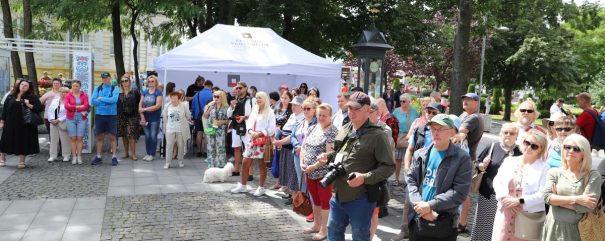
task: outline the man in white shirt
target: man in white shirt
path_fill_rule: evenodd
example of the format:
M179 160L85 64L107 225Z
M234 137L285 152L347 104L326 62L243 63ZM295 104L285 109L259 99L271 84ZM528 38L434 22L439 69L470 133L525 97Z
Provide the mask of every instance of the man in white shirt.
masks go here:
M562 112L563 114L562 108L564 103L564 99L563 98L559 98L550 108L550 116L552 116L556 113L558 112Z
M339 130L346 124L350 121L349 117L348 116L348 109L346 106L346 104L349 98L349 94L347 93L339 93L337 99L337 103L339 108L333 116L332 118L332 122L335 127Z

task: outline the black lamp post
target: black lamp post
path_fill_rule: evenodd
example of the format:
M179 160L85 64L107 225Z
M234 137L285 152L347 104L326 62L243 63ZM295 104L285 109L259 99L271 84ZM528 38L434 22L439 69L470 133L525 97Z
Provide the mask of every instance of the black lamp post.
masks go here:
M393 47L388 44L382 32L376 28L375 24L371 23L361 34L357 42L352 47L356 49L358 54L358 77L356 86L362 87L367 94L375 98L379 98L384 90L386 85L386 81L384 71L384 64L385 52Z

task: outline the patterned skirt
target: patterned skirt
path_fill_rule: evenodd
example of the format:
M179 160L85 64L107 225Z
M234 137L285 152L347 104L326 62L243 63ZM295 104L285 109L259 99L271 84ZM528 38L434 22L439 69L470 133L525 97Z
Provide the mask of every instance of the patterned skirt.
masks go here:
M494 194L490 195L490 199L486 199L483 195L478 194L478 201L475 216L475 221L472 229L471 238L472 241L488 241L492 239L493 224L497 208L497 201Z
M124 115L118 115L118 137L122 137L138 139L140 135L141 128L140 123L140 118L137 114L133 117L128 117Z
M294 155L291 149L282 148L280 152L279 161L280 168L279 171L279 184L284 186L288 186L292 190L298 190L298 184L297 179L294 162Z
M252 144L252 140L250 140L246 145L243 155L244 158L257 159L263 159L264 157L265 146L253 146Z

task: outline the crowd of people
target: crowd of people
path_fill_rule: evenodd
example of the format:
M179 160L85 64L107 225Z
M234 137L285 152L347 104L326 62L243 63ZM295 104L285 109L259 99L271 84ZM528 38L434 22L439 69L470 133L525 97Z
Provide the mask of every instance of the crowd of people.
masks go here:
M388 215L389 186L403 186L404 192L401 232L392 240L456 240L459 233L471 232L471 240L519 240L530 239L553 240L579 240L578 224L583 215L596 208L602 191L602 178L593 168L591 153L599 113L591 107L590 93L579 93L575 99L584 112L576 117L563 108L563 99L556 100L543 127L534 124L539 115L536 104L529 99L521 103L515 113L518 122L503 124L498 141L478 150L485 128L479 111L480 97L472 92L461 96L464 112L459 116L449 114L439 92L417 99L408 94L404 88L394 93L389 90L382 98L372 99L359 88L342 88L335 107L321 101L320 90L303 83L295 90L284 85L268 93L240 81L228 90L221 90L200 75L186 90L176 90L174 83L167 83L166 92L155 74L146 78L146 88L140 91L133 88L130 75L126 74L114 85L108 72L101 73L102 84L94 88L90 98L83 92L79 81L72 81L69 89L60 78L52 78L52 89L39 98L34 94L31 81L19 79L5 99L0 125L3 130L0 142L0 166L5 166L4 154L19 155L18 168L25 168L25 156L40 152L37 125L45 124L50 134L49 162L61 161L82 164L82 140L90 120L95 122L96 154L90 163L97 166L103 162L103 143L108 137L110 145L111 166L120 164L116 153L118 137L122 138L124 153L120 160L138 161L136 144L143 131L145 146L144 161L154 161L160 141L165 149L165 168L185 165L184 157L191 140L195 155L204 158L209 167L223 168L231 160L235 166L232 175L241 179L230 192L263 196L269 166L277 184L270 187L291 206L294 192L309 192L313 212L305 218L313 224L300 231L317 240L343 240L346 227L351 225L354 240L370 240L374 237L380 216ZM477 186L478 199L475 220L469 220L471 184ZM254 180L254 167L259 169L258 188L252 189L247 184ZM472 230L467 230L468 221L474 223ZM394 181L386 182L393 173ZM545 222L529 222L540 218ZM89 116L94 105L94 116Z

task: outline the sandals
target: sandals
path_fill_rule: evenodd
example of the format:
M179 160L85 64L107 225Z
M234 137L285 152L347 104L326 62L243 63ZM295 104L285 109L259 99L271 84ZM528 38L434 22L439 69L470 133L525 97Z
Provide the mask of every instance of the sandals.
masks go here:
M466 227L468 226L466 225L464 225L458 224L457 229L459 234L460 234L468 233L468 231Z
M319 234L315 234L312 238L312 240L317 241L319 241L326 240L327 236L328 235L323 235L323 236Z
M17 167L19 169L24 169L26 167L25 164L26 163L19 163Z
M306 227L303 231L303 234L306 234L319 233L319 230L316 230L311 227L307 228Z
M269 189L272 190L276 190L282 187L281 186L279 183L276 183L276 184L270 187Z
M121 159L127 159L131 156L128 155L124 155L126 156L122 156Z
M133 155L131 159L134 161L137 161L138 159L138 157Z

